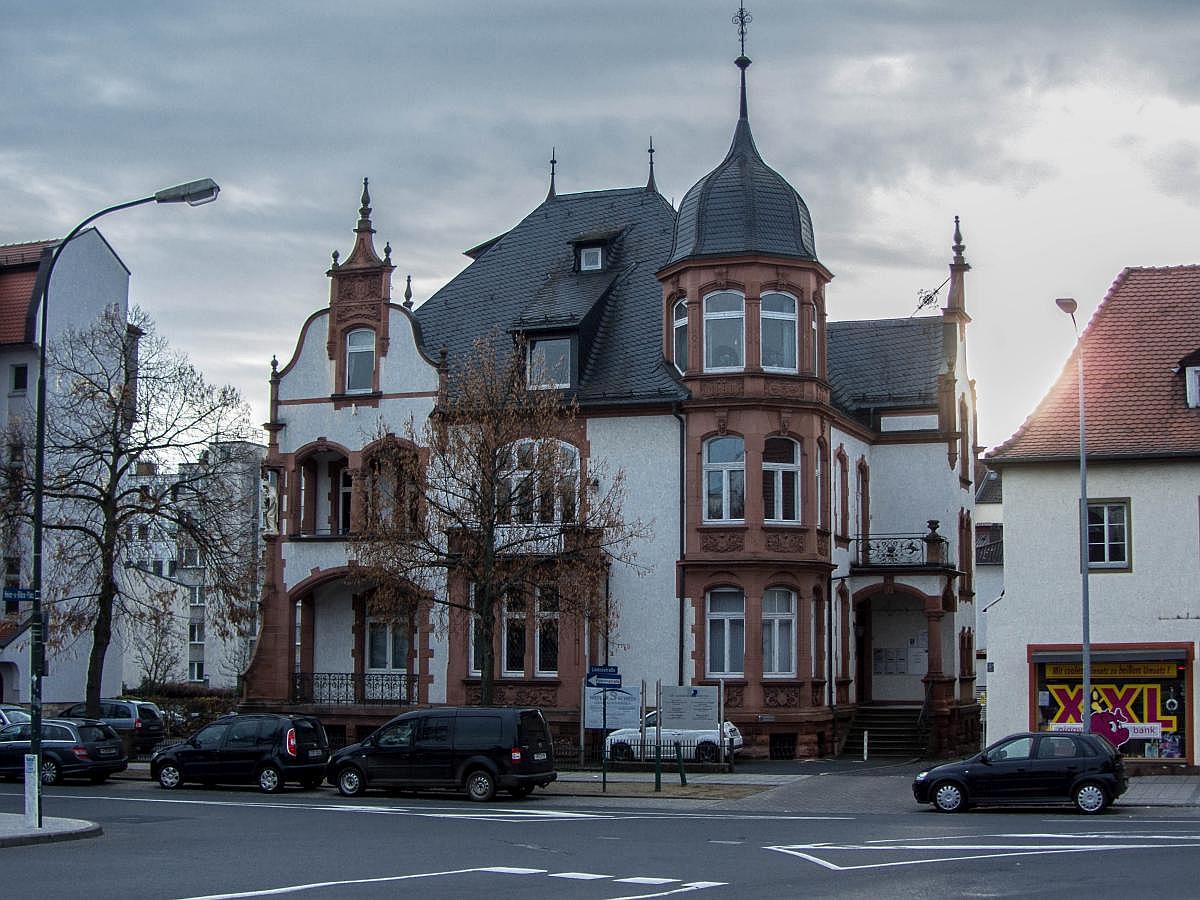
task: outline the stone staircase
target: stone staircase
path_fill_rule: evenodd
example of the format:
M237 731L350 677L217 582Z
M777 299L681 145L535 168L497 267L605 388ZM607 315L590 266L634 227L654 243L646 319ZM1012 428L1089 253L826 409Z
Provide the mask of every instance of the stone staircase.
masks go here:
M856 711L840 754L844 758L861 758L864 732L868 733L868 758L909 758L925 756L928 737L920 722L921 706L860 705Z

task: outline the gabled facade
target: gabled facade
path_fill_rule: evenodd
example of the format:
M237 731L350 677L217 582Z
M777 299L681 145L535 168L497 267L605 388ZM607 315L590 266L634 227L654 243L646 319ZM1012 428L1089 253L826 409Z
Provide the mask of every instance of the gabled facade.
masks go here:
M60 242L53 240L0 246L0 413L7 435L34 420L40 341L40 305L51 257ZM68 328L97 320L107 308L116 307L123 316L128 304L129 271L97 229L91 228L79 233L64 250L53 271L47 325L49 340L53 342ZM29 603L8 601L0 607L0 702L27 702L29 698ZM78 700L82 694L90 647L88 632L55 649L48 648L48 674L43 680L43 699L47 702ZM13 516L5 516L0 528L6 587L29 587L31 575L30 530ZM120 690L122 659L115 651L107 659L104 677L105 697ZM6 461L22 449L6 446L4 450ZM52 379L48 390L56 389Z
M1193 711L1196 677L1196 626L1200 613L1200 408L1194 384L1200 362L1200 266L1124 269L1105 296L1059 378L1019 430L988 456L988 464L1004 473L1004 597L989 613L988 734L1079 726L1085 706L1110 723L1127 759L1177 768L1196 765ZM1088 556L1092 697L1082 698L1081 659L1082 629L1079 516L1079 441L1077 356L1083 354L1088 485Z
M472 702L478 683L465 622L442 629L420 619L407 634L376 634L348 580L345 535L356 527L358 480L375 422L427 417L441 382L433 360L463 358L475 339L498 329L526 340L532 388L554 388L579 405L573 448L584 470L593 459L627 475L627 518L653 522L653 536L637 549L644 576L614 563L605 590L619 612L613 632L598 636L560 621L553 669L539 664L537 618L529 615L519 660L497 636L497 697L501 703L538 703L565 734L578 733L580 682L590 661L617 664L626 683L723 684L727 716L744 731L752 752L782 756L833 752L843 741L856 709L873 704L908 708L939 751L971 746L979 734L974 698L972 475L975 457L974 390L967 376L964 242L956 226L948 301L940 316L861 322L831 322L827 299L832 274L818 259L811 215L797 191L762 160L749 128L743 56L740 112L727 158L687 193L677 213L649 180L641 187L568 194L555 190L512 229L470 250L471 265L413 311L389 304L391 260L374 255L365 193L354 253L331 271L331 303L305 323L293 360L272 375L269 471L281 508L278 537L270 538L262 636L248 683L247 702L305 704L351 736L395 710L370 706L374 661L393 664L398 703ZM375 353L352 392L356 332ZM464 602L469 587L452 575L439 589ZM341 703L315 685L349 685Z

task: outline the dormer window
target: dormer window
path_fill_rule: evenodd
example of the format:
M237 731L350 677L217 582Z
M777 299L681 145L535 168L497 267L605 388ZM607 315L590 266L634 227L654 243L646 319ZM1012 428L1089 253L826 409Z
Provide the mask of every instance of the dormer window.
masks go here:
M349 332L346 339L346 372L345 393L370 393L374 386L375 339L374 332L368 329L362 329Z
M579 252L579 269L584 272L589 271L600 271L603 267L603 249L597 246L581 248Z
M566 337L531 341L529 351L529 360L528 383L530 388L569 388L571 384L571 339Z
M674 364L681 374L686 373L688 365L688 312L686 299L681 299L673 307Z

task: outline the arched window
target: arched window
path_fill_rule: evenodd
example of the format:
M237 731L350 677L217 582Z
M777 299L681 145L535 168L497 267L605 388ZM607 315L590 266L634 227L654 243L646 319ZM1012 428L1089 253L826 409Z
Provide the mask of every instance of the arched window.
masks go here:
M736 588L718 588L709 591L707 598L707 649L708 665L707 670L709 675L744 675L745 625L745 596L743 590Z
M705 371L729 371L743 369L745 363L744 340L744 299L741 294L730 291L722 291L705 297L704 302Z
M797 300L788 294L772 292L763 294L761 298L760 327L760 346L761 364L764 370L793 373L797 371Z
M681 299L673 307L673 320L674 328L673 332L674 364L681 373L686 373L688 365L688 312L686 299Z
M744 519L744 494L745 456L743 438L734 436L712 438L706 443L704 452L705 504L705 521L740 520Z
M791 439L779 437L766 438L763 455L763 485L764 517L767 522L797 522L800 518L801 499L800 492L800 454L799 445Z
M764 592L762 607L762 647L763 675L768 676L795 676L795 637L796 601L793 591L781 588L771 588Z
M843 538L848 536L849 528L849 496L848 461L844 451L840 447L835 457L835 465L836 481L834 487L833 501L834 505L834 527L836 535Z
M409 533L417 531L420 525L422 476L420 458L411 447L388 441L373 450L366 458L363 470L365 476L362 487L363 495L364 517L369 528L385 530L394 529Z
M817 450L814 460L814 471L818 505L817 516L819 527L828 528L828 485L825 473L825 467L824 463L827 457L828 449L824 439L820 438L817 443Z
M348 333L346 339L345 393L364 393L373 391L374 380L375 334L369 329L359 329Z
M524 440L516 443L501 462L499 483L501 516L511 522L521 524L574 522L577 517L577 502L579 487L579 461L577 448L561 442Z

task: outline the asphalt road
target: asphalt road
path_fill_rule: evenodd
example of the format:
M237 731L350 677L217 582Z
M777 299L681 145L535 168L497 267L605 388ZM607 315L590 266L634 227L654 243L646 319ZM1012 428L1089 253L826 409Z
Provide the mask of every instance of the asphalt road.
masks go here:
M1161 898L1197 896L1200 877L1200 809L1121 808L1095 818L1051 808L944 815L914 806L904 774L815 777L740 801L674 801L534 796L527 800L474 804L450 795L371 794L351 801L326 788L308 793L294 788L271 798L251 789L184 789L169 793L148 782L116 781L99 787L71 783L47 790L45 814L90 819L105 829L100 839L0 849L0 897L165 898L293 896L316 899L389 897L521 897L641 898L693 893L706 897L1084 897L1116 893ZM19 784L0 786L0 813L23 809Z

